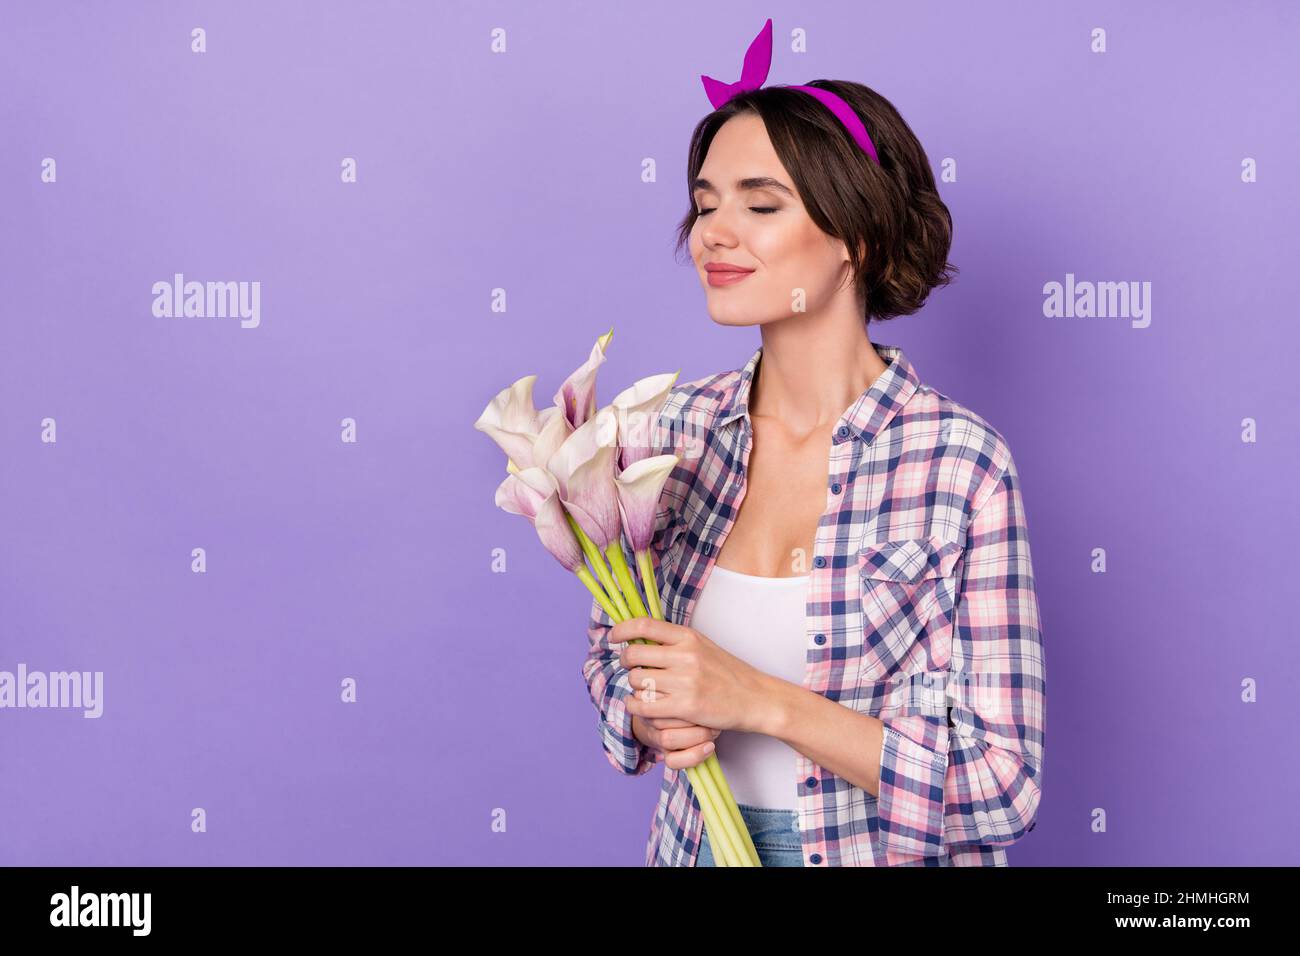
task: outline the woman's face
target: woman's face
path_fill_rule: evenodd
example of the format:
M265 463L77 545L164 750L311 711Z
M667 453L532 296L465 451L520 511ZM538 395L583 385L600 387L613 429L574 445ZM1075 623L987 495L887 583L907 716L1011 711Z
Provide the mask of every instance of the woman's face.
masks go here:
M715 135L697 179L694 199L698 217L689 237L689 249L706 293L708 311L715 322L725 325L763 324L801 313L822 311L836 295L853 295L850 264L844 243L827 235L812 221L771 142L762 119L754 114L741 114L727 121ZM724 265L739 267L746 272L721 272L710 268Z

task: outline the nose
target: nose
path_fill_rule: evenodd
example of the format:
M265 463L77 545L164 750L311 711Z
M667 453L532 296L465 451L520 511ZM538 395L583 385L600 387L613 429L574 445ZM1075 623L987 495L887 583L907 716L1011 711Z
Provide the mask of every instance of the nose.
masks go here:
M706 217L699 219L701 240L706 248L731 247L736 245L737 237L734 226L728 218L730 214L723 205L719 205Z
M694 221L699 230L699 239L706 248L729 248L736 246L737 238L736 222L731 221L736 218L735 203L722 199L714 207L714 211Z

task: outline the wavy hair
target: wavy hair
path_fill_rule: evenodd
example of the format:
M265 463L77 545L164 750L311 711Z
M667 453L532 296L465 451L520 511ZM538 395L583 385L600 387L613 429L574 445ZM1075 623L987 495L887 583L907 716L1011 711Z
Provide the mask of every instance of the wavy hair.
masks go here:
M881 321L919 311L933 288L947 285L959 270L947 261L952 239L952 216L939 196L930 163L917 137L890 102L866 86L848 81L817 80L805 84L837 93L862 118L881 160L874 164L825 105L805 93L777 86L741 93L698 123L690 142L687 181L689 195L715 135L728 120L741 113L755 113L762 119L779 159L789 173L811 219L825 233L844 242L849 253L859 302L864 306L864 322ZM678 226L676 253L686 245L698 217L694 197L690 195L690 210Z

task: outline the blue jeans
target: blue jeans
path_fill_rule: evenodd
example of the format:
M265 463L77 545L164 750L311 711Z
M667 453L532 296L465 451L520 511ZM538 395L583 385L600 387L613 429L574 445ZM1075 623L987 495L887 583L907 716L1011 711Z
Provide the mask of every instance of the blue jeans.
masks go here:
M738 808L751 836L763 867L800 867L804 865L800 832L796 827L798 817L795 811L780 809L759 808L739 803ZM696 867L716 867L707 830L705 826Z

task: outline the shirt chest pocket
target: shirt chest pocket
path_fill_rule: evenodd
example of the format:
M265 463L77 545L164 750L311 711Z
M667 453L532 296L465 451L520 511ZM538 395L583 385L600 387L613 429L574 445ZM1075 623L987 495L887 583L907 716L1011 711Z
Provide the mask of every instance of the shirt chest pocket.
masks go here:
M863 634L860 680L877 682L897 678L901 675L941 672L947 669L951 660L953 611L960 587L962 544L936 536L881 541L862 546L857 553Z

